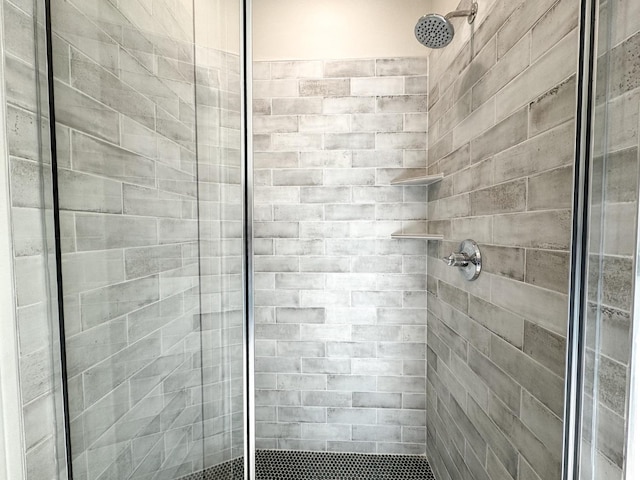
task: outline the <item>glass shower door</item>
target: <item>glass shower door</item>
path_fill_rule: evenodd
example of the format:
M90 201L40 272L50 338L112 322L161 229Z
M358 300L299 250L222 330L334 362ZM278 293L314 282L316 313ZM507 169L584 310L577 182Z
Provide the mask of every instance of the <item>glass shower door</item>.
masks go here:
M59 188L69 414L73 478L177 478L203 469L199 274L192 10L185 1L176 9L155 1L153 10L139 2L52 1L52 33Z
M240 26L241 1L237 0L196 0L195 5L196 75L196 104L198 155L198 201L200 216L201 313L202 317L204 464L214 478L244 478L245 405L244 392L244 321L245 317L243 268L245 259L244 240L244 160L241 149L242 140Z
M636 226L638 203L638 175L640 83L637 67L640 38L640 4L633 0L599 2L599 19L597 31L595 105L589 215L588 262L586 336L584 372L580 479L624 479L629 377L631 322L633 308L636 253Z
M240 138L239 38L213 48L196 38L195 19L206 20L209 29L220 32L226 24L238 20L239 2L195 2L185 0L131 1L52 0L51 10L56 130L60 212L69 433L74 479L178 479L211 469L215 478L232 478L233 459L243 457L243 325L242 264L243 240Z

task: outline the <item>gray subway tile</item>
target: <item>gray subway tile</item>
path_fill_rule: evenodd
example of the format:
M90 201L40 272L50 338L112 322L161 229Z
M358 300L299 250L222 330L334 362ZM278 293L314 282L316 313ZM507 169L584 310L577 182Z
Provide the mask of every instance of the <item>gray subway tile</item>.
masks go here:
M524 320L516 315L489 302L475 296L471 295L469 301L469 316L497 335L519 348L523 346L524 324Z
M382 150L407 149L426 149L426 136L424 133L406 132L398 132L396 133L377 133L375 139L377 149Z
M168 245L163 246L125 249L125 261L127 277L131 278L142 277L182 267L182 248L178 245Z
M350 80L346 79L324 79L320 80L300 80L300 96L317 96L324 97L348 95L350 90Z
M569 77L575 68L576 48L575 36L577 35L577 28L571 32L549 50L519 76L516 78L497 94L497 118L503 118L525 103L533 99ZM525 98L516 93L524 91L529 92Z
M537 173L570 164L572 160L574 147L567 139L572 138L574 128L573 122L569 121L534 137L504 152L498 153L493 159L495 182L501 182Z
M153 161L120 148L114 145L100 141L75 132L72 136L72 151L74 159L74 168L82 172L96 174L112 179L140 185L155 185L155 166Z
M540 474L542 478L555 478L560 475L561 463L559 456L559 452L552 452L548 450L518 418L498 401L493 400L490 404L489 414L492 419L509 437L522 453L522 454Z
M352 434L353 440L389 441L389 442L393 441L398 442L401 440L401 426L381 425L355 425Z
M257 80L254 74L253 89L253 94L256 99L269 99L273 97L298 97L298 82L296 79L276 80Z
M494 154L505 150L527 139L528 133L528 111L525 107L497 124L485 132L479 137L471 141L471 162L477 162L486 158Z
M575 100L576 78L573 76L539 97L529 106L529 117L530 129L529 136L532 137L540 133L548 130L572 118L575 112Z
M298 119L296 116L284 115L279 115L275 116L256 116L253 121L253 132L263 134L278 133L289 133L298 131Z
M322 102L322 113L327 114L346 114L369 113L374 113L376 108L375 97L361 96L363 97L333 97L325 98Z
M341 77L365 77L375 75L375 64L374 60L363 59L361 60L327 60L324 64L324 75L326 78Z
M487 414L474 400L470 398L467 412L469 416L486 440L489 447L500 462L513 478L517 477L518 463L518 451L510 442Z
M525 265L525 249L519 248L507 247L488 245L482 245L483 263L483 267L487 272L504 276L519 281L524 281L525 273L525 266L528 270L529 265Z
M522 423L535 434L551 452L558 452L562 451L562 421L552 413L537 400L526 392L523 392L523 398L521 415Z
M274 98L272 101L272 115L290 115L313 114L317 114L322 113L323 105L322 99L318 98Z
M100 250L112 248L135 247L135 246L152 245L157 242L156 219L145 219L134 217L122 217L86 214L76 216L77 250Z
M404 90L406 94L428 94L428 77L425 75L419 75L417 76L406 76L404 80Z
M322 61L280 61L271 63L271 77L275 79L294 78L292 79L307 78L321 78L323 73Z
M306 439L312 439L344 441L350 440L351 434L351 429L349 425L314 424L302 424L302 436Z
M357 78L351 79L351 95L357 96L380 95L385 95L400 94L404 93L404 79L401 77L373 77L371 78Z
M299 119L299 130L302 132L338 133L350 131L350 119L348 115L302 115L298 117Z
M573 169L570 165L537 175L529 178L528 183L527 206L528 210L558 209L561 208L571 208L572 196L572 187Z
M421 95L401 95L399 96L388 95L377 97L377 102L376 107L378 112L385 113L406 113L427 112L427 96Z
M39 134L46 135L47 122L40 122L33 113L14 106L7 103L6 115L7 119L7 143L8 153L13 156L35 161L40 161L40 151L38 147L40 145ZM47 155L46 151L41 153ZM44 156L45 160L48 157Z
M509 245L536 248L544 248L562 250L566 250L568 245L570 210L549 210L542 212L535 212L517 213L506 215L501 215L494 217L494 243L501 245ZM533 237L528 233L533 231L539 233Z
M503 213L513 213L525 210L526 206L527 188L525 180L521 180L502 184L473 192L470 195L471 214L475 216L480 215Z
M10 175L10 184L12 193L11 204L14 207L29 207L33 209L41 208L42 204L42 199L39 191L41 182L47 181L40 165L33 161L12 157L9 159ZM17 212L20 212L26 215L27 209L13 209ZM103 203L111 203L112 208L116 207L114 201ZM110 197L109 200L114 200Z
M352 132L399 132L403 130L403 116L400 114L357 114L352 115L351 128Z
M497 62L472 88L472 108L476 108L485 102L526 68L529 66L530 58L531 39L530 35L524 35L506 54L499 58ZM517 2L511 3L517 5Z
M511 410L517 414L520 408L521 387L510 377L503 371L490 359L483 355L474 348L470 348L468 362L470 368L485 381L490 390L496 393L508 406ZM500 363L500 366L504 368L504 364Z
M308 358L302 358L302 373L336 374L347 374L351 373L351 361L347 359ZM340 401L338 405L329 404L325 406L350 406L351 400L350 395L347 402ZM338 395L339 399L343 399L344 395ZM303 401L303 404L308 404Z
M338 391L347 391L351 392L355 390L370 391L375 391L376 385L376 378L369 375L329 375L327 378L327 382L326 386L327 390Z
M319 169L306 170L302 169L285 169L281 170L275 170L273 177L274 186L308 186L321 185L323 180L323 171Z
M426 75L428 68L428 59L426 58L414 57L416 58L396 58L376 59L376 75L381 76L416 75Z
M71 86L96 99L123 114L130 116L148 127L153 128L155 115L153 103L145 97L124 83L117 77L76 50L71 48Z
M494 336L491 343L491 358L501 368L514 378L526 389L557 415L561 417L564 401L563 379L555 375L519 350Z
M492 282L492 291L491 302L528 320L538 324L560 335L566 335L566 313L567 299L565 295L548 290L541 289L524 283L516 282L500 277L493 277Z
M379 393L353 392L353 407L378 408L393 408L398 409L402 407L402 394L398 393Z
M533 249L527 249L526 256L526 282L535 285L562 293L568 293L569 280L568 276L569 268L569 253L560 251L539 250Z
M370 133L330 133L325 135L324 142L324 148L331 150L343 150L374 149L376 140L374 135Z

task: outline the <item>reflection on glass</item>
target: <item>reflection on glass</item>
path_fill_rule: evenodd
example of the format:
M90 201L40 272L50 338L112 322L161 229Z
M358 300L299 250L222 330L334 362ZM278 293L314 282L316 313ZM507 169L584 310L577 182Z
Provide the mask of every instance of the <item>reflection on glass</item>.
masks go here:
M200 238L203 371L203 397L205 468L214 470L220 479L243 478L244 447L243 352L243 329L244 321L243 298L243 203L241 143L241 100L239 15L241 3L236 0L197 0L196 5L196 78Z
M631 45L636 45L640 38L640 17L637 2L630 0L600 2L600 16L598 36L596 102L590 216L587 340L585 355L585 381L583 393L584 402L581 463L581 479L622 479L625 458L625 436L628 369L630 353L629 333L633 293L635 240L638 192L638 114L640 107L637 73L632 73L635 60Z
M242 217L241 213L238 48L233 53L197 44L193 22L196 15L208 15L209 29L226 23L225 9L196 11L191 1L153 1L153 9L144 2L94 2L54 0L52 7L56 113L63 258L63 277L71 439L74 479L176 479L220 465L242 455L242 349Z

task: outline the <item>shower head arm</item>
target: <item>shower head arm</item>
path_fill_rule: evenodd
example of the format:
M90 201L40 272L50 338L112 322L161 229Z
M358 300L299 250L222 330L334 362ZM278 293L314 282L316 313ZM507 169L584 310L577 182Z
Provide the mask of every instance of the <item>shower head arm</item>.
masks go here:
M457 10L449 13L444 17L448 20L455 17L468 17L468 23L471 24L474 22L477 13L478 7L477 2L474 2L470 10Z
M448 19L456 17L466 17L471 16L474 12L471 10L458 10L449 13L445 15L445 18Z

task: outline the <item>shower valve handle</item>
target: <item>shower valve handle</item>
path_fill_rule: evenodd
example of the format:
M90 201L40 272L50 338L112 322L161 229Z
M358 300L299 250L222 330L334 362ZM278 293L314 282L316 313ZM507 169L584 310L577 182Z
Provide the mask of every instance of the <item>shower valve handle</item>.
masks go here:
M452 252L448 257L444 257L443 260L448 266L459 267L466 267L472 260L467 254L462 252L458 253Z
M468 239L460 244L459 252L453 252L448 256L443 258L443 261L449 266L454 267L458 267L465 278L470 281L477 279L481 272L482 266L482 256L477 243L472 240Z

